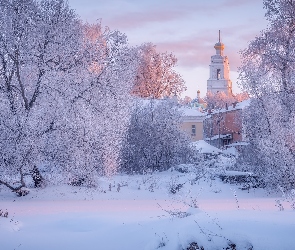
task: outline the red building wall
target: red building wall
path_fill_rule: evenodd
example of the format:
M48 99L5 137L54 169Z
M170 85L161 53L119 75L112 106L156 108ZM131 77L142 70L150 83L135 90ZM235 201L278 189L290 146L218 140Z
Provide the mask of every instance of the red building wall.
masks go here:
M242 112L241 108L236 110L224 110L221 112L216 112L209 114L204 123L204 130L205 138L208 142L208 138L212 138L212 140L219 140L219 134L221 139L220 146L224 146L231 143L238 142L242 141ZM226 135L230 135L227 140L222 137ZM211 144L218 144L214 146L219 146L219 143L220 142L214 142Z

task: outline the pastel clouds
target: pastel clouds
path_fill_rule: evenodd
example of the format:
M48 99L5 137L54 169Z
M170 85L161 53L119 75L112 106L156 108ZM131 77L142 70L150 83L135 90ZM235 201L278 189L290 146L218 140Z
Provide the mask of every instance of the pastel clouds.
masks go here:
M233 72L236 71L240 64L240 56L238 52L246 48L250 40L254 39L256 35L259 35L259 31L266 27L262 5L262 0L153 0L69 0L70 6L75 9L82 19L92 23L101 18L103 26L108 26L113 30L119 30L126 34L131 45L139 45L143 43L150 42L154 43L160 51L164 51L173 52L178 59L179 70L187 82L189 91L196 78L201 79L205 87L208 74L204 69L209 69L210 58L215 52L214 45L218 40L218 30L222 30L222 39L225 44L225 54L229 57L230 67ZM192 77L192 72L201 72L193 78ZM236 78L231 80L235 82Z
M209 0L211 1L203 0L194 1L196 0L149 0L142 1L126 0L115 0L109 1L99 0L95 1L87 0L85 6L79 5L77 0L70 0L71 3L80 8L88 8L88 12L83 15L83 18L87 18L90 22L102 18L107 26L109 26L114 29L132 29L142 27L147 25L150 26L157 24L161 24L174 21L188 20L195 16L204 16L209 18L213 16L218 16L222 13L236 12L235 8L243 8L247 9L253 3L257 2L257 0ZM95 6L95 8L90 8L89 5Z

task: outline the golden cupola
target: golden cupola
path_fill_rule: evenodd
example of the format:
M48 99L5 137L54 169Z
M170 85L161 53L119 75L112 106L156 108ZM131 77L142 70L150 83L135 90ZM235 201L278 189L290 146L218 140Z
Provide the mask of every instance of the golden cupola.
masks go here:
M219 41L215 44L214 48L216 49L216 54L219 55L223 56L223 51L225 47L223 43L221 42L221 38L220 29L219 31Z

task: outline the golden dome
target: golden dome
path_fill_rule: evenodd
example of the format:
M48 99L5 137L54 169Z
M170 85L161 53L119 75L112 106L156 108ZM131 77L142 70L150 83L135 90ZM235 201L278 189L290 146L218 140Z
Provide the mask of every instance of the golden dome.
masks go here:
M224 50L225 47L223 43L219 42L215 44L214 48L217 50Z
M219 29L219 41L215 44L214 48L217 50L224 50L225 47L223 43L221 43L221 33Z

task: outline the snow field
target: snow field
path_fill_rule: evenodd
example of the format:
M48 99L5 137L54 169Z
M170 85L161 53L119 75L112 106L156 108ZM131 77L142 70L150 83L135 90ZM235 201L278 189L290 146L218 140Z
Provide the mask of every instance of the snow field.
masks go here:
M295 214L287 201L281 201L284 211L280 211L276 204L276 200L281 199L279 194L268 195L263 189L244 191L240 190L238 186L223 183L217 178L203 178L194 184L190 181L195 177L193 173L180 173L176 171L168 171L150 175L140 176L136 175L132 176L117 175L110 179L102 178L98 187L94 188L63 186L49 186L43 189L31 189L30 195L23 197L17 197L1 186L0 195L0 209L9 211L8 218L0 218L1 249L74 249L100 249L105 250L126 249L130 250L141 249L165 249L174 250L186 249L191 242L196 242L205 249L225 249L230 242L235 244L237 249L294 249L295 243L294 231L295 227ZM172 183L184 184L175 194L170 193ZM118 193L117 188L119 182L121 187ZM197 203L197 208L191 207ZM111 182L111 191L108 190Z

